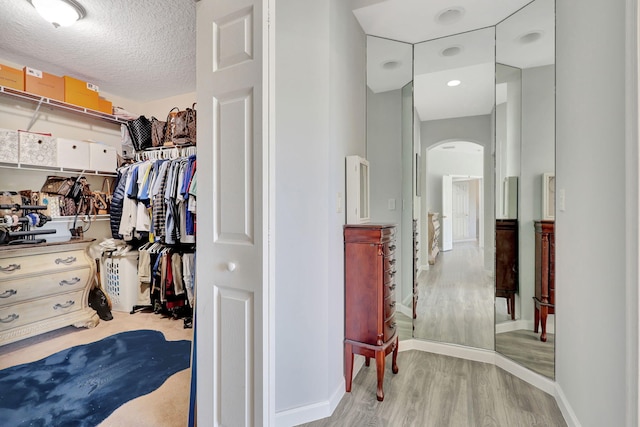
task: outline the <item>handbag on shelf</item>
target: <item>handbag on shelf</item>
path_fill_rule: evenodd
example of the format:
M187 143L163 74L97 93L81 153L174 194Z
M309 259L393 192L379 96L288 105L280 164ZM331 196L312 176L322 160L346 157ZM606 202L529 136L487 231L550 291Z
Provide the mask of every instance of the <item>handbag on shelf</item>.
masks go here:
M140 151L152 146L152 123L143 114L136 119L127 121L127 125L135 151Z
M165 144L166 146L170 140L170 145L175 145L179 146L184 145L196 145L196 112L195 107L196 103L194 103L191 108L186 108L185 110L181 110L177 107L172 108L168 115L166 123L165 140Z
M167 121L161 121L152 116L151 118L152 132L152 147L160 147L164 145L166 136L166 127Z
M57 176L48 176L45 181L45 182L41 188L40 192L44 193L55 194L63 196L68 196L73 186L74 182L72 178Z
M63 216L75 216L77 213L77 206L76 201L69 197L64 197L63 199L62 197L60 208L62 217Z
M111 191L111 184L109 178L104 178L101 190L96 190L92 192L93 201L95 208L96 214L105 215L110 213L110 208L112 196Z

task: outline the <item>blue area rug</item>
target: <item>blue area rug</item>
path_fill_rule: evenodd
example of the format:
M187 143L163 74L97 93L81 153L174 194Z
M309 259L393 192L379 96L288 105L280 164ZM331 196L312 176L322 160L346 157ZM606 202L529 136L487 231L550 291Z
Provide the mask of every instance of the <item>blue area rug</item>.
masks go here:
M74 347L61 351L41 360L0 370L0 426L70 426L94 427L104 420L120 406L130 400L148 394L160 386L172 375L189 367L191 341L166 341L161 332L150 330L137 330L117 334L93 343Z

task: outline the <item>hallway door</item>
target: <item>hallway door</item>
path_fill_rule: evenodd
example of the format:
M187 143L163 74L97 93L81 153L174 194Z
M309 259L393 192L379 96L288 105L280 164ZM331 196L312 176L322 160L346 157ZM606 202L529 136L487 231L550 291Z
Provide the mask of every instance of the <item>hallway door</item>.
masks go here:
M251 426L270 425L271 402L270 383L270 344L269 317L268 291L269 275L267 223L270 194L269 168L268 73L269 32L267 20L268 0L204 0L197 3L197 22L198 190L197 285L195 322L197 345L197 424L203 426Z
M469 221L470 209L469 202L470 198L469 185L469 181L457 181L453 183L453 207L452 211L454 220L453 221L453 241L463 240L468 239L469 231Z
M445 251L452 250L453 246L453 232L452 228L453 208L453 199L452 176L448 175L444 175L442 178L442 218L441 222L442 236L442 250Z

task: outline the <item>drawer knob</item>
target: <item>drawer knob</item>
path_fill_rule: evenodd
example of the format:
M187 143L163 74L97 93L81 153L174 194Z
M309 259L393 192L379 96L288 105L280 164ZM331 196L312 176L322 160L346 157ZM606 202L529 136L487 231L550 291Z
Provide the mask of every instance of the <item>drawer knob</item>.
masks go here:
M389 273L389 274L391 277L395 276L396 272L396 270L394 270Z
M53 308L56 310L61 309L65 309L70 307L75 304L75 301L70 300L63 304L58 303L53 306Z
M77 261L77 258L73 256L70 256L64 259L58 258L55 260L55 264L62 264L69 265Z
M0 322L3 323L9 323L19 318L19 315L15 314L8 315L8 316L4 318L0 318Z
M12 296L13 295L17 294L17 291L13 289L10 289L0 294L0 298L8 298Z
M391 303L388 305L392 308L396 306L396 301L395 301Z
M396 288L396 284L395 283L389 286L390 291L391 290L394 290Z
M389 262L390 265L392 266L396 264L396 259L394 258L393 260L392 258Z
M72 285L76 284L81 281L81 279L77 277L75 277L70 280L63 280L59 282L60 287L61 286L68 285Z
M22 267L21 266L20 264L11 264L5 267L0 266L0 271L4 272L5 273L10 273L14 271L18 270Z
M237 267L235 263L231 262L228 262L227 265L227 270L231 272L235 271L236 267Z
M391 252L395 251L396 245L393 245L389 246L389 251Z

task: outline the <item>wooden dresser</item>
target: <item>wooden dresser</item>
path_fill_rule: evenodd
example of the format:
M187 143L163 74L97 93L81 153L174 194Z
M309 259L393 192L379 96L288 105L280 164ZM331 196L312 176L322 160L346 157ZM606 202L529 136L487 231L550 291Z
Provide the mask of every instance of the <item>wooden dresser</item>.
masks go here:
M430 212L428 215L428 261L430 265L434 265L439 251L440 228L439 213L434 213Z
M534 221L535 233L535 284L534 309L534 332L538 332L539 325L543 331L541 331L540 340L546 342L547 338L546 331L547 314L554 314L555 300L555 250L554 221L550 220Z
M88 247L93 240L81 240L67 242L31 245L0 247L0 345L16 341L70 325L78 327L94 327L99 321L97 313L88 306L88 293L93 282L95 267L93 260L87 254Z
M384 399L383 384L386 355L393 351L392 372L397 373L398 334L395 317L396 296L395 292L396 284L395 279L396 269L395 246L396 230L395 225L377 225L368 224L364 225L344 225L345 259L345 369L346 391L351 392L353 369L353 354L365 355L365 363L368 367L370 358L375 358L377 371L377 398L380 402Z
M507 310L510 315L512 320L515 320L515 296L518 291L519 276L518 261L518 221L515 219L496 219L495 240L495 275L496 297L507 298Z

